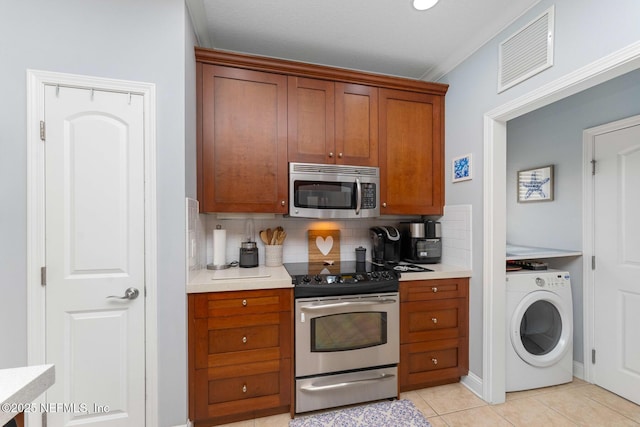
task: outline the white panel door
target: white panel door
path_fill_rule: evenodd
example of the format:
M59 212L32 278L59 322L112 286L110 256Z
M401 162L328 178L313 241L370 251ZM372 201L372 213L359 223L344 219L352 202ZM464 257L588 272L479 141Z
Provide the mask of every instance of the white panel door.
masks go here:
M594 273L595 305L595 340L596 358L594 378L597 384L640 405L640 183L640 124L596 136L594 142L594 158L596 162L596 173L594 179L594 245L596 257L596 268Z
M45 90L45 107L46 139L45 143L46 239L46 360L55 365L56 381L47 393L48 426L139 427L145 424L144 210L144 163L143 96L105 91L47 86Z

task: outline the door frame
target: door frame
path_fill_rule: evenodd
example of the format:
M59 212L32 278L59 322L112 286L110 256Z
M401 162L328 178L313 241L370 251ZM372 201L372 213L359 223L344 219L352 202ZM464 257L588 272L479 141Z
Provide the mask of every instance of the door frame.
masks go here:
M483 158L483 283L483 361L482 388L481 397L487 402L496 404L505 402L505 326L506 288L504 267L506 248L506 169L507 121L543 107L636 69L640 68L640 41L633 43L572 72L556 79L489 111L484 114ZM583 260L592 255L583 241ZM585 335L585 353L587 348L587 339ZM587 220L583 217L583 228Z
M594 194L595 189L591 161L594 155L594 145L596 137L600 135L630 127L640 125L640 115L638 115L583 130L583 241L585 262L583 262L583 286L584 292L583 301L584 323L584 379L589 382L594 382L595 370L591 360L591 352L595 347L595 291L594 272L590 258L595 255L595 239Z
M45 85L99 90L139 95L143 96L144 116L143 120L144 134L144 176L145 264L144 268L145 280L145 388L146 392L145 413L146 425L158 425L158 357L157 302L157 232L156 185L156 103L155 84L27 69L27 79L27 357L28 365L46 364L45 308L46 288L41 285L41 267L45 265L45 154L44 149L46 142L40 141L40 122L44 115L44 99ZM33 413L28 415L29 426L42 427L42 418ZM37 402L44 402L43 396Z

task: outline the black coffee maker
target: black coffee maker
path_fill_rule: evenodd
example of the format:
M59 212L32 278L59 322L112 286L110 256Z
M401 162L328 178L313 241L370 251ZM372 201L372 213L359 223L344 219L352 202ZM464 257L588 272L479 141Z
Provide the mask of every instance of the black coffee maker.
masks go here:
M370 234L372 241L372 262L380 264L389 263L396 263L400 261L401 241L401 237L399 232L394 226L379 226L370 228Z
M419 221L407 222L401 222L399 228L401 233L402 245L402 259L407 262L420 264L439 263L441 259L442 246L441 239L441 229L440 222L436 222L428 219L426 222Z

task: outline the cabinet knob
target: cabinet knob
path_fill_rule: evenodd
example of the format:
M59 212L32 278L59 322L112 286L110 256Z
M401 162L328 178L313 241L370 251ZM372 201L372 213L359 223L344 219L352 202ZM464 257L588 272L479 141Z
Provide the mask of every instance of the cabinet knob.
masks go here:
M438 323L438 319L434 317L434 318L431 319L434 324L437 324Z
M247 343L247 338L245 335L242 339L243 344L244 343Z
M286 205L286 201L284 200L281 201L281 206L285 207L284 206Z
M438 363L438 362L437 358L432 358L431 360L434 365L437 365Z
M329 152L329 154L328 154L330 158L333 158L334 154L333 152Z
M383 204L382 202L382 207L385 208L387 207L387 205L385 201Z
M436 287L432 287L432 291L433 293L437 293L438 292L438 288Z
M343 153L339 153L338 156L340 158L344 157L343 156Z
M242 391L244 393L248 392L247 391L247 388L246 383L244 386L243 384Z
M247 301L245 298L242 302L242 305L246 307L247 305Z

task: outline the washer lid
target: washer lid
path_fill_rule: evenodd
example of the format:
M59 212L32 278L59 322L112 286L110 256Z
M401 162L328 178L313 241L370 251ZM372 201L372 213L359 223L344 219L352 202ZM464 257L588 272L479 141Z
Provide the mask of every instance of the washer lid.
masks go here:
M571 303L565 301L553 292L543 291L537 291L528 294L522 299L514 311L509 324L510 341L519 357L528 364L538 367L548 367L560 361L572 345L572 310Z

